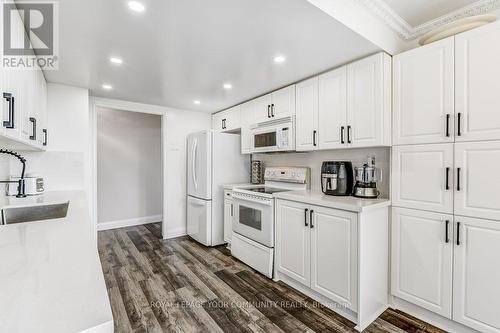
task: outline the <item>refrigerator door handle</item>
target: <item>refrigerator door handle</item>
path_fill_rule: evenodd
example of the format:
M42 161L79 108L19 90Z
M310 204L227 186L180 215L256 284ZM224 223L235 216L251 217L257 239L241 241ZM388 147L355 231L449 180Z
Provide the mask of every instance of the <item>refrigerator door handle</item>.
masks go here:
M192 151L192 172L193 182L195 186L195 189L199 188L198 187L197 179L196 174L196 159L197 143L197 139L194 139Z

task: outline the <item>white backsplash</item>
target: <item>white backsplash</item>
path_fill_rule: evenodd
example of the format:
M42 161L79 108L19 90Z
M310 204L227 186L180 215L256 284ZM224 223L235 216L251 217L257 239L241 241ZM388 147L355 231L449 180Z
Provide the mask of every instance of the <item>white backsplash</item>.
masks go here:
M21 155L26 158L26 173L34 173L38 174L44 178L45 188L46 191L69 190L84 190L84 154L77 152L54 152L50 151L42 152L20 151ZM9 179L9 175L18 176L21 174L21 163L16 159L5 156L0 156L0 179ZM0 196L5 195L4 186L0 187Z
M262 161L265 167L285 166L308 167L311 169L311 189L321 191L321 180L320 182L321 166L323 161L351 161L354 167L363 165L366 161L368 156L375 156L376 160L376 166L381 169L383 174L382 181L378 183L378 188L382 196L387 198L389 197L390 175L390 148L381 147L375 148L366 148L354 149L332 150L298 153L280 153L254 154L252 159Z

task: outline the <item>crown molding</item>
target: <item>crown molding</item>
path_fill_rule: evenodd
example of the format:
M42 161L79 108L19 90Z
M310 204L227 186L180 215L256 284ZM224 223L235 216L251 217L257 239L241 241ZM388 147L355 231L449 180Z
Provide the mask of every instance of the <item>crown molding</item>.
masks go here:
M419 25L414 27L407 22L400 16L388 5L382 0L354 0L360 5L365 8L381 20L394 31L397 33L400 38L406 41L411 41L421 36L434 29L462 18L471 16L484 14L500 8L500 0L480 0L447 14Z

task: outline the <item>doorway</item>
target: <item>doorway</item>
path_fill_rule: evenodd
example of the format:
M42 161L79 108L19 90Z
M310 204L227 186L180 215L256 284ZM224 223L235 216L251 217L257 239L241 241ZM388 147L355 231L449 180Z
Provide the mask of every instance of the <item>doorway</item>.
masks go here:
M163 221L162 210L163 200L161 180L162 176L161 145L161 116L147 113L131 112L109 108L97 107L96 112L97 129L96 133L97 163L97 230L105 230L157 222Z
M151 222L162 222L162 232L165 236L166 224L164 216L167 216L167 201L165 197L167 185L167 151L166 147L167 137L166 131L167 117L167 109L161 107L138 103L94 97L90 98L90 121L91 143L90 149L91 169L91 175L89 184L91 223L94 230L94 236L97 245L97 231L107 229L128 225L141 224ZM132 114L129 121L134 119L138 114L140 119L145 116L156 116L155 122L160 122L160 135L159 142L161 151L160 156L160 175L156 177L155 186L160 185L160 191L154 190L160 202L161 209L159 214L150 215L147 213L143 216L139 216L128 218L109 218L112 211L103 210L99 211L99 197L110 192L103 192L99 196L99 180L98 169L99 165L98 154L98 122L99 112L103 109L109 110L122 114ZM111 185L115 184L126 183L127 179L117 177L114 180ZM123 184L119 186L123 192L127 192L126 188ZM137 170L147 170L136 166L136 173L142 173ZM142 209L147 209L144 207L150 207L149 204L143 204ZM120 142L115 142L117 148L120 146ZM126 130L124 136L128 135ZM113 121L111 118L106 121Z

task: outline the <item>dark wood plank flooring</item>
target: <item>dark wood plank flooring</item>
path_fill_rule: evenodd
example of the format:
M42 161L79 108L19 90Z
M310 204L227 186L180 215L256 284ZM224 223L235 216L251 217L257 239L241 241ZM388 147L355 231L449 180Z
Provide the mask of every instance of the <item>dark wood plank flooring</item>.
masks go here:
M266 278L232 257L226 247L207 248L185 237L168 240L161 239L161 223L98 232L99 253L114 317L115 333L134 332L354 332L355 324L326 308L319 305L312 299L280 282L275 282ZM365 332L423 332L436 333L442 331L433 326L401 312L388 309Z

